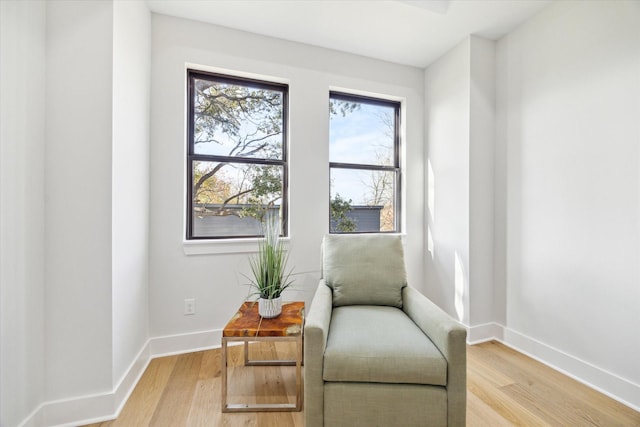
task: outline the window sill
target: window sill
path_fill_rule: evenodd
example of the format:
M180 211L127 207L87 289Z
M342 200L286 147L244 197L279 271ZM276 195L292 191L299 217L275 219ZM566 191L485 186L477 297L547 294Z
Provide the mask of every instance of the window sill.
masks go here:
M239 254L254 253L258 251L258 243L263 239L259 238L248 238L244 239L231 239L209 240L199 240L183 241L183 248L185 255L189 256L194 255L229 254ZM290 238L282 238L285 248L288 250Z

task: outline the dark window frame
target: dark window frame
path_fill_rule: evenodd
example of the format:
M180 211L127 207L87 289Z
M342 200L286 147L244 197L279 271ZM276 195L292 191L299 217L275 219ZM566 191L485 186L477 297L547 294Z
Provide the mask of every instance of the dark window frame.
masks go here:
M329 100L335 99L348 102L352 102L389 107L394 108L394 145L393 166L354 163L334 162L329 162L329 179L331 179L331 169L361 170L393 172L395 181L393 202L394 206L394 230L390 231L376 231L378 232L365 231L339 232L331 231L331 209L329 206L329 229L330 234L386 234L401 233L402 227L401 217L402 169L400 150L401 110L401 102L361 95L358 95L336 91L329 91ZM331 201L331 194L329 198Z
M186 233L186 240L218 240L255 238L264 237L260 235L208 236L193 236L193 165L195 161L222 162L241 164L255 164L282 167L281 235L283 238L288 236L288 160L288 146L289 86L284 83L280 83L191 69L187 69L187 168ZM194 81L198 79L238 85L245 85L253 88L273 90L282 93L282 155L281 160L260 158L199 154L195 154L195 131L194 126L195 108L194 104L195 94Z

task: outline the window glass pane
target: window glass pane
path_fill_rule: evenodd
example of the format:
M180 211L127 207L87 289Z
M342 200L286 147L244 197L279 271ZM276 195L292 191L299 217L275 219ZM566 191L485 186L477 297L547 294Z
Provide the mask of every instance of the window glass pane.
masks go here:
M285 224L287 219L287 190L286 127L288 86L280 84L188 70L189 115L187 163L188 178L187 183L187 239L261 236L260 222L270 215L278 215Z
M376 105L360 102L349 101L338 99L331 99L330 104L330 161L336 163L347 163L392 166L394 161L395 108L392 106Z
M396 183L395 172L389 171L363 170L332 168L330 172L331 176L331 187L330 202L331 214L330 229L331 233L350 232L362 232L395 231L394 204L394 198Z
M272 159L282 159L283 137L283 92L244 85L226 83L213 80L194 79L193 111L194 149L195 154Z
M214 236L218 237L235 236L254 236L261 235L260 222L270 215L279 215L282 198L283 166L193 161L193 222L192 233L194 237Z

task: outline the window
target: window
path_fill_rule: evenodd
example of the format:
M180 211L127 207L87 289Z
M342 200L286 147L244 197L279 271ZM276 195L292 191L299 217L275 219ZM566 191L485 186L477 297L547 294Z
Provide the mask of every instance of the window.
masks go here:
M262 236L261 224L267 217L280 216L282 233L286 236L287 204L287 113L288 91L287 85L188 70L188 138L187 161L187 239L212 239Z
M400 232L400 182L399 129L400 103L391 101L331 92L330 97L330 233Z

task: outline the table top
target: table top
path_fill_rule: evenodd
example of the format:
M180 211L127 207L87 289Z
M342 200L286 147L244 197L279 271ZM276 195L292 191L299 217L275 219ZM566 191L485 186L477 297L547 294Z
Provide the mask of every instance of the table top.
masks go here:
M223 331L223 337L284 337L301 335L304 321L304 302L300 301L292 302L284 302L282 305L282 312L278 317L272 318L262 318L258 312L258 302L246 301L226 325Z

